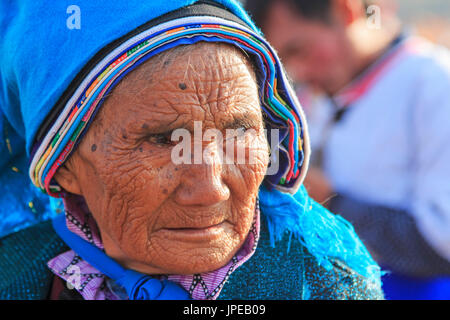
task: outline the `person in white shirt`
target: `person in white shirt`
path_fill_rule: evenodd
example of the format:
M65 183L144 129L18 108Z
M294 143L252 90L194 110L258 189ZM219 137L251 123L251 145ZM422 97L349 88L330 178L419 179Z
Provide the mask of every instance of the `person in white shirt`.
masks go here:
M367 2L362 0L247 0L247 8L268 39L278 51L294 81L304 83L313 88L317 88L329 96L329 104L317 103L308 118L312 134L312 145L315 150L315 164L310 170L305 184L311 196L351 222L362 239L385 269L392 272L384 278L385 297L393 299L450 299L450 98L450 54L448 50L407 34L398 19L386 10L385 17L381 9L381 23L376 27L367 20Z

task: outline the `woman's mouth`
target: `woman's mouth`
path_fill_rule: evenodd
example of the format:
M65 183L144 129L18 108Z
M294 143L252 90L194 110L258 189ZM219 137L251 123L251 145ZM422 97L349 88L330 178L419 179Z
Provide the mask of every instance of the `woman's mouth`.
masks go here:
M203 227L173 228L164 228L159 230L158 233L162 233L163 236L168 240L175 240L193 242L200 242L217 239L224 236L232 227L230 223L226 221L216 224Z

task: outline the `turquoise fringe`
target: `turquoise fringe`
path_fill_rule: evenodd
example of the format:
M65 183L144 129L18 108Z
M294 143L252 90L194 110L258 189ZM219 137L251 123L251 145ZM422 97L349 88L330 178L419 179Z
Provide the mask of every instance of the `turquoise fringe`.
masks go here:
M301 242L317 260L319 264L328 270L332 268L331 260L336 259L341 261L356 272L365 277L370 281L374 281L374 285L379 285L381 274L380 267L372 258L370 254L355 232L353 226L341 216L335 215L309 197L303 185L295 195L283 193L275 189L269 190L262 185L259 192L259 202L262 214L266 218L272 246L284 236L285 232L289 233L291 241L293 237Z

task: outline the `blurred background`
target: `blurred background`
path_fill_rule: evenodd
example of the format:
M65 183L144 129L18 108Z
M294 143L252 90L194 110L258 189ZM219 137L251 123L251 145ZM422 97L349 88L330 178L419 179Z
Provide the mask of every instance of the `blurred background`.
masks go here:
M450 1L446 0L387 0L393 3L397 2L398 14L405 24L409 25L416 33L432 41L446 46L450 48Z
M397 13L402 20L413 32L426 38L433 42L438 43L450 48L450 0L373 0L372 3L381 5L397 11ZM241 3L245 4L246 0L241 0Z

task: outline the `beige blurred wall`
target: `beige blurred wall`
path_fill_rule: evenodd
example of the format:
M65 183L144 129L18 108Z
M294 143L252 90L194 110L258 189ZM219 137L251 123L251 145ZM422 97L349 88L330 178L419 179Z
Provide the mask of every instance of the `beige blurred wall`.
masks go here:
M450 48L450 0L395 0L397 3L398 14L407 26L411 27L413 31L420 35L425 37L432 41L446 46Z

